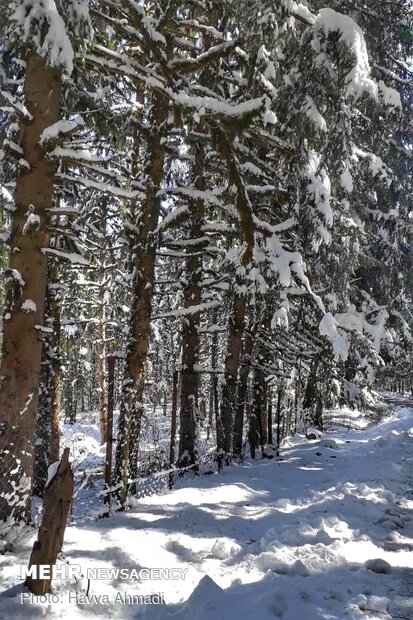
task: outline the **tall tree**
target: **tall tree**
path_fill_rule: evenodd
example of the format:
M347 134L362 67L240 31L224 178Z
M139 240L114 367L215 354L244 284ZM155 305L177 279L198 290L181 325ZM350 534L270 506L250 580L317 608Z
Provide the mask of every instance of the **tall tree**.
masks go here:
M0 447L3 474L0 483L0 518L12 517L18 519L28 515L33 466L37 408L41 362L47 274L47 259L43 249L48 248L50 233L49 228L55 179L55 165L48 157L48 139L59 134L60 102L63 70L70 74L73 67L73 49L66 31L66 25L53 0L40 6L29 0L20 0L9 7L9 31L14 44L15 56L22 43L25 71L23 92L9 95L8 99L18 118L19 125L16 149L21 157L16 178L11 230L9 242L11 250L8 268L6 272L7 284L6 301L3 316L4 324L2 350L0 398L0 418L1 422ZM66 9L73 8L70 1Z

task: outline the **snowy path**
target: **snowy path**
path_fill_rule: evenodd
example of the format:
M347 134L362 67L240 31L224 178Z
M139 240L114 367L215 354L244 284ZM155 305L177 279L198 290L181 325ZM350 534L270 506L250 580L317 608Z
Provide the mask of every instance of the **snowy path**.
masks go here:
M25 562L28 556L28 544L1 558L5 593L0 598L0 617L27 618L71 618L92 617L191 620L229 620L253 619L312 620L397 618L413 620L413 410L399 408L394 417L368 429L330 432L321 441L311 442L299 438L284 449L282 461L266 460L227 468L223 474L200 478L173 492L140 500L135 510L100 521L68 528L64 552L70 562L86 567L189 567L186 579L178 581L92 581L90 593L107 594L111 602L120 591L129 595L164 592L167 605L68 604L68 592L75 590L75 583L55 582L63 603L21 605L18 582L17 564ZM386 573L377 573L365 567L364 562L380 558L388 563L381 566Z

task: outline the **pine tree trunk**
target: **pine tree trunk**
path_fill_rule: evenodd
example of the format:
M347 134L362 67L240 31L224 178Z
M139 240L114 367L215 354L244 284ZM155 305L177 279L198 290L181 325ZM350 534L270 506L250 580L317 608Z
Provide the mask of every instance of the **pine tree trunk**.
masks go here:
M47 308L46 315L51 319L52 332L48 335L43 347L40 387L38 401L38 409L33 486L33 493L41 496L47 479L49 465L60 458L60 427L62 392L61 336L61 310L59 276L59 270L55 264L49 270L49 283L47 288L46 303Z
M281 421L282 405L283 392L280 384L277 393L277 404L276 419L276 423L277 429L276 434L277 456L279 456L280 446L281 446L281 442L284 436L283 430L284 426L284 419Z
M97 360L98 399L99 413L100 443L103 444L106 442L107 434L107 393L106 370L106 275L105 264L102 256L102 262L100 266L100 285L98 325L98 336L96 348ZM105 226L105 210L102 209L101 226L102 230L106 233ZM103 257L106 246L102 251Z
M317 399L318 395L317 384L317 374L320 361L317 357L312 361L310 373L308 377L305 392L303 403L303 410L306 411L310 418L311 424L321 429L319 419L318 421L317 406Z
M56 266L52 271L51 275L52 281L56 286L53 290L51 304L53 328L52 341L53 352L52 359L51 401L51 413L50 456L51 462L56 462L60 457L60 424L61 414L62 392L63 388L62 377L61 340L61 300L59 288L59 272Z
M160 201L159 192L163 178L164 153L163 138L166 132L166 123L168 115L168 107L165 98L154 92L151 113L151 127L148 139L148 153L145 167L146 187L146 197L134 225L135 235L131 263L134 267L129 332L122 389L121 404L116 452L115 477L121 484L119 495L121 503L125 502L128 490L127 478L136 478L138 446L143 410L143 398L144 386L147 374L147 361L150 337L150 325L153 291L157 240L154 233L157 226L160 212Z
M222 393L222 402L217 423L217 447L219 458L228 461L233 448L233 435L235 414L236 410L238 373L240 362L245 325L246 305L245 283L242 276L245 275L246 268L251 264L253 247L253 234L248 241L241 260L241 268L236 277L233 303L229 319L227 353L225 361L224 382Z
M236 410L234 419L233 440L233 453L238 456L242 454L245 403L248 392L248 379L250 371L251 358L253 353L254 337L248 337L245 344L243 356L239 376L239 384Z
M41 497L47 478L48 467L50 464L50 457L49 450L51 425L50 421L51 399L50 379L51 377L51 364L50 345L47 341L44 346L41 368L40 387L38 401L38 410L36 438L33 480L33 494Z
M229 321L229 328L227 352L225 363L225 368L224 383L222 393L222 402L219 414L219 419L217 425L217 446L220 457L228 461L230 455L232 450L232 438L237 396L237 385L238 371L242 347L242 341L244 330L245 320L246 301L241 282L237 282L237 290L235 293L232 309Z
M257 422L260 443L262 452L267 441L267 425L268 421L267 412L267 386L265 380L266 373L265 368L269 363L271 358L271 354L269 350L265 345L263 341L266 333L270 333L271 327L271 322L269 313L265 307L262 319L257 326L257 332L260 337L260 343L255 362L255 366L253 378L253 401L252 406L253 414ZM261 334L259 327L263 328Z
M106 371L106 348L105 346L106 334L105 300L101 298L99 308L98 338L97 349L97 363L98 385L99 418L100 438L100 443L103 444L106 442L107 430L107 394Z
M219 414L218 391L217 360L218 362L218 332L215 330L212 336L211 351L211 367L213 371L211 374L210 395L209 404L208 423L207 434L207 439L209 441L214 419L216 420ZM213 325L218 325L218 311L216 308L213 313Z
M15 200L10 241L11 251L7 276L8 281L4 317L0 393L0 520L12 516L16 519L28 517L30 508L30 491L33 472L35 435L42 348L42 330L44 316L47 275L47 257L41 250L49 245L49 217L47 209L52 208L55 165L47 159L45 149L38 143L43 130L59 120L61 79L59 70L47 66L45 60L32 52L27 58L24 90L25 104L33 118L21 122L20 146L29 168L22 167L16 179ZM31 308L36 311L24 311Z
M245 277L247 270L252 264L253 257L255 224L252 214L252 207L247 190L240 176L238 164L231 147L228 142L228 135L223 133L222 151L225 158L229 176L233 179L237 191L236 202L236 207L246 245L243 251L239 266L236 273L233 302L229 320L227 352L225 361L224 382L222 393L222 403L217 424L217 445L219 464L224 458L228 464L231 455L233 439L233 428L236 406L238 373L245 325L246 303L246 286Z
M272 427L273 423L273 413L272 396L272 392L269 388L267 391L267 443L270 445L274 444L273 443L273 431Z
M182 336L181 390L180 409L180 432L178 464L182 467L196 464L198 458L196 442L198 433L198 402L199 372L196 367L199 361L199 339L200 313L196 312L185 317L183 321ZM191 243L189 251L191 255L186 259L186 283L183 290L185 308L201 304L202 296L201 283L203 271L203 261L199 253L203 246L202 240L201 244ZM203 202L199 200L193 200L189 206L190 211L189 238L195 241L202 237L203 210ZM196 190L205 191L204 172L205 158L203 145L198 144L196 148L193 172L193 182Z
M252 409L252 414L258 426L258 433L260 446L262 451L265 443L264 432L266 428L266 418L265 395L265 386L264 381L265 377L261 367L257 366L254 370L252 392L253 390ZM259 356L257 362L260 363L261 359Z

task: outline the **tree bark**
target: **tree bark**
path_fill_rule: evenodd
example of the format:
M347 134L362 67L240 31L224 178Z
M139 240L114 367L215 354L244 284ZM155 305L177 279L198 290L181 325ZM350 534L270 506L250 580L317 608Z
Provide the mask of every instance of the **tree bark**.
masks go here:
M263 370L259 365L263 359L259 356L257 360L257 365L254 370L253 379L253 385L252 389L253 393L252 406L252 415L258 424L259 442L263 453L265 440L264 433L266 427L266 423L265 390L265 376Z
M107 437L107 401L106 397L107 393L106 368L106 348L105 344L106 338L106 310L104 297L99 300L99 316L98 331L97 354L98 393L99 411L100 444L105 444Z
M316 427L321 429L322 425L322 421L319 416L319 401L321 397L317 388L317 374L320 362L319 358L317 356L312 362L310 372L307 381L303 403L303 410L307 412L310 418L311 423Z
M283 429L281 425L281 412L283 392L280 385L277 392L277 406L276 419L277 429L276 434L277 456L281 455L280 454L280 448L281 442L283 438ZM284 425L284 419L283 421L283 427Z
M198 459L197 446L198 424L198 402L199 372L196 367L199 361L199 339L200 313L196 312L185 317L183 321L182 334L181 392L180 407L180 434L178 464L182 467L196 464ZM185 308L201 304L202 298L201 282L203 271L203 262L198 250L203 248L203 242L191 244L189 250L190 254L186 260L186 281L183 292ZM195 241L202 237L202 228L204 207L202 200L192 200L189 206L190 210L189 239ZM205 190L204 172L205 160L204 147L197 143L192 174L194 187L201 192Z
M210 377L210 388L209 409L208 416L207 439L209 441L214 419L216 421L219 414L218 389L218 377L217 373L218 351L218 332L214 331L212 335L211 350L211 367L213 371ZM216 307L213 312L212 319L213 325L218 325L218 310Z
M155 267L157 240L154 232L157 226L160 212L160 201L159 192L163 179L164 153L163 139L165 135L168 112L168 106L166 100L161 94L154 92L151 113L151 127L148 139L148 153L145 166L146 188L146 197L134 224L135 236L131 260L134 267L129 332L123 381L116 453L115 478L121 483L119 497L121 504L125 502L128 490L128 478L136 478L138 446L143 410L143 398L144 386L147 373L147 361L150 337L150 325Z
M254 339L253 337L248 337L245 344L239 375L239 383L236 410L234 419L233 438L233 450L234 454L240 456L242 453L243 432L244 424L245 402L247 398L248 390L248 379L250 371L251 360L253 351Z
M240 362L245 325L246 305L246 297L244 276L247 268L252 263L253 244L254 240L253 233L249 232L247 237L247 245L242 255L241 264L236 276L233 302L229 320L227 352L225 361L224 382L222 393L222 402L217 423L217 444L218 454L228 462L232 451L233 443L233 435L237 396L237 389L238 373ZM242 201L239 197L238 202Z
M49 566L51 572L63 545L64 534L67 522L67 518L73 495L73 474L69 459L69 448L65 448L64 452L56 473L44 491L42 523L39 529L37 540L34 544L30 560L29 566ZM49 593L51 589L51 578L40 578L38 574L37 577L28 576L26 584L35 595L43 595Z
M48 335L43 347L43 356L39 394L33 487L33 494L41 495L46 482L49 465L59 459L60 451L60 427L62 392L61 336L61 308L59 276L59 271L55 263L50 269L46 298L47 314L50 318L52 332Z
M106 235L106 221L107 211L103 203L100 212L100 222L101 228L104 238L104 246L102 249L102 261L99 267L99 304L98 327L98 337L96 346L97 362L98 395L99 413L100 443L105 444L107 437L107 392L106 369L106 269L104 257L105 257L107 248Z
M246 282L245 278L247 270L252 264L255 239L254 235L255 229L252 206L247 189L242 180L239 169L239 164L230 145L228 135L224 133L222 137L222 151L225 158L229 176L233 181L237 192L235 204L246 245L243 251L239 266L236 272L232 308L229 319L227 353L225 361L224 382L222 393L222 403L217 424L217 446L219 463L223 458L228 463L232 452L233 426L236 406L238 371L242 349L242 345L245 326L246 303Z
M25 104L33 119L21 121L20 144L23 159L28 163L28 167L22 166L16 180L15 200L10 241L11 250L7 274L7 292L4 316L0 393L0 520L9 517L19 520L30 515L30 490L33 472L35 435L42 348L42 328L44 317L47 270L47 259L42 249L48 247L49 237L48 223L50 217L47 210L52 207L55 166L46 156L46 149L38 143L43 130L58 121L60 108L61 75L59 69L47 66L45 60L32 51L26 61L26 73L24 89Z
M270 315L266 307L263 312L263 316L259 324L263 329L262 334L257 324L257 332L260 337L260 343L255 361L255 366L253 376L253 391L252 414L255 418L257 422L259 434L259 440L262 452L267 441L267 425L268 421L267 410L267 386L265 381L266 375L265 367L269 364L271 357L271 353L265 345L263 341L266 333L270 333L271 327Z
M273 431L272 427L273 421L273 414L272 397L272 393L270 389L268 389L267 392L267 443L270 445L274 444L273 443Z
M232 438L237 396L237 387L238 371L242 348L242 342L245 324L246 300L242 284L238 278L229 323L229 327L227 351L225 362L225 366L224 383L222 393L222 401L217 424L217 442L218 454L228 462L232 449Z

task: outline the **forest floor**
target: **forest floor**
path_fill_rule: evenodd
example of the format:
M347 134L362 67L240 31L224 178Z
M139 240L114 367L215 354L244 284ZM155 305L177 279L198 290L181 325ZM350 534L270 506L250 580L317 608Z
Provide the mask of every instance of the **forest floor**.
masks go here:
M149 620L245 620L254 618L258 620L334 620L413 619L413 408L396 407L393 414L375 425L368 424L361 414L346 412L346 428L335 426L319 440L311 441L299 435L284 443L281 458L247 462L226 468L224 472L186 481L180 489L138 500L131 510L98 521L94 520L67 527L64 551L67 562L80 565L85 575L88 568L188 568L184 580L92 580L89 585L89 604L84 598L87 582L55 581L54 592L58 602L21 602L21 594L28 591L21 585L20 565L28 563L33 537L22 541L0 558L0 618L141 618ZM116 595L147 595L163 592L166 605L123 604L115 601Z

